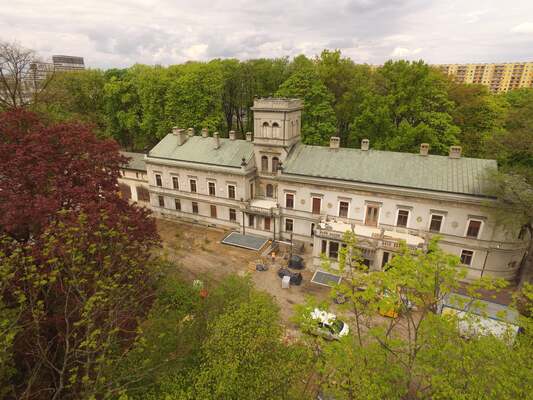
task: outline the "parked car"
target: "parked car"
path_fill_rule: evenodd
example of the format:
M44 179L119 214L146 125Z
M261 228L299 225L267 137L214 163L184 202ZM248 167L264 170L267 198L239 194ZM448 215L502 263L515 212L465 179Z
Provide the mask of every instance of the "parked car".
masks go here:
M305 265L302 257L297 255L293 255L289 258L288 263L288 267L294 269L304 269Z
M348 324L341 320L337 319L336 315L320 309L315 308L310 315L315 324L309 332L315 335L320 336L328 340L338 340L349 333L349 328Z
M290 271L288 268L280 268L278 271L278 275L281 279L285 276L289 276L290 278L290 283L296 285L300 285L303 279L301 274L299 273Z

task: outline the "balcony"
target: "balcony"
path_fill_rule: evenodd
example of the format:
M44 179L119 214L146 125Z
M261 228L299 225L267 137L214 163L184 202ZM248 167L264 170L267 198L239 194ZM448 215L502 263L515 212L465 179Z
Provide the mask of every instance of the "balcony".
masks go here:
M351 230L358 238L362 242L368 242L377 247L381 247L393 250L398 249L402 240L411 248L416 249L423 248L426 242L424 238L411 233L406 229L400 229L396 230L373 227L355 223L349 223L341 221L330 221L322 220L315 230L315 235L319 237L337 240L342 240L344 233Z
M255 198L245 203L244 208L243 206L245 212L258 215L269 216L278 215L279 206L275 199L269 199Z

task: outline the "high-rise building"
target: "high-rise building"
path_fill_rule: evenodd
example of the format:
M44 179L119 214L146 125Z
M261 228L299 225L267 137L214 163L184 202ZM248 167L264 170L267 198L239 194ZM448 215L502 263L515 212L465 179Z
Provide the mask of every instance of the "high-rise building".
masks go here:
M533 62L523 62L519 63L510 63L466 64L449 64L433 65L448 75L453 76L457 83L481 84L487 86L492 93L505 92L512 89L523 88L533 88Z
M52 55L52 62L35 62L30 65L30 70L29 79L34 80L44 80L54 72L85 70L85 66L83 57L60 55Z

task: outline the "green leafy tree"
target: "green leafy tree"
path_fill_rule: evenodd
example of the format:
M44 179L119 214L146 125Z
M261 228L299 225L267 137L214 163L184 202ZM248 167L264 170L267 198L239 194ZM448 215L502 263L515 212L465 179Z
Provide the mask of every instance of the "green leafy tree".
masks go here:
M357 145L361 139L366 138L368 132L376 135L373 141L375 147L379 149L414 152L418 151L420 143L429 143L433 153L445 154L449 146L457 142L457 136L461 130L453 122L451 114L453 103L448 99L447 82L443 77L423 62L389 61L376 72L375 94L379 99L366 98L366 108L361 115L356 117L351 129L350 141L351 145ZM372 105L379 104L380 112L374 116ZM388 128L380 133L378 128Z
M138 319L145 316L153 300L153 273L150 249L156 242L149 237L138 240L129 233L131 221L126 217L110 218L103 212L95 222L87 215L61 211L59 217L43 233L27 243L17 243L6 237L2 239L0 264L3 290L2 301L11 311L22 307L17 325L18 329L13 344L14 358L16 362L14 397L23 396L31 397L44 392L51 399L89 398L103 394L112 383L106 380L107 373L121 360L134 338Z
M386 270L370 272L363 263L355 235L348 231L342 240L346 245L340 249L339 268L344 280L332 289L332 298L346 300L336 310L345 321L351 321L352 335L332 344L322 343L317 369L321 372L315 379L326 393L340 399L376 398L407 399L432 399L527 398L531 381L531 364L527 361L531 356L530 335L518 339L514 348L494 337L479 337L466 341L459 335L458 317L438 314L439 305L449 293L457 291L465 272L459 266L458 258L445 253L439 248L437 239L431 240L425 249L412 249L402 244L400 251L388 264ZM497 290L506 285L503 281L484 279L473 283L465 288L473 300L464 306L476 306L481 290ZM518 365L520 372L508 380L504 378ZM329 269L329 262L325 257L323 267ZM397 316L385 319L378 314Z
M165 116L170 125L182 127L192 127L198 131L205 127L211 130L221 130L224 126L224 116L222 106L222 95L224 87L224 76L220 62L216 61L208 63L189 63L169 71L170 81L165 100Z
M307 144L321 145L325 145L329 143L329 137L336 135L336 122L335 113L331 105L333 98L331 94L325 86L320 80L318 75L311 66L305 65L304 67L297 70L282 84L276 94L276 96L283 97L299 98L303 100L304 110L302 117L302 141Z
M331 51L329 50L323 50L319 57L315 60L317 72L321 80L333 95L332 107L334 108L337 120L337 130L343 144L347 144L350 125L354 120L362 111L362 106L364 102L370 95L373 85L373 77L369 65L356 65L351 59L342 57L340 50Z
M492 171L485 178L487 182L488 193L495 197L495 201L487 204L495 219L499 225L506 229L510 237L514 239L519 236L528 241L529 245L528 254L521 263L519 275L519 284L521 285L527 281L533 281L533 187L524 176L517 174L507 174L502 172Z

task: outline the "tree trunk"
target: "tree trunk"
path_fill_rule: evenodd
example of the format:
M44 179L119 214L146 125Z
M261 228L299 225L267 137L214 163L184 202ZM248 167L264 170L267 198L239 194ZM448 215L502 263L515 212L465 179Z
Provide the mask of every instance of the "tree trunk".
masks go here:
M518 287L521 288L524 283L529 283L533 282L533 229L529 229L530 237L529 245L526 256L523 259L518 272Z

